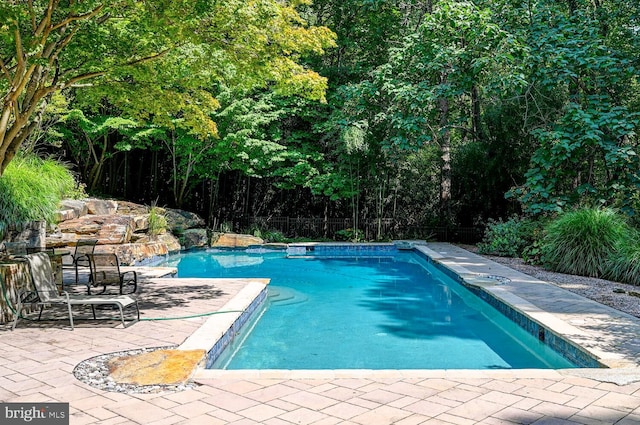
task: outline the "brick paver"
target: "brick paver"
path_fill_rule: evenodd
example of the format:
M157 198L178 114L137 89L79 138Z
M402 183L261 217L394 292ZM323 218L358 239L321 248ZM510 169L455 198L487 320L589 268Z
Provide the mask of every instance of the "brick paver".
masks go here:
M58 401L71 403L71 424L257 424L356 424L365 425L388 424L636 424L640 423L640 371L626 369L622 380L599 373L543 370L481 371L322 371L295 372L281 371L262 372L214 371L197 375L198 388L183 391L146 394L125 394L103 391L76 380L72 370L79 362L100 354L143 347L178 346L204 324L207 316L176 320L142 321L125 329L116 321L94 323L90 320L78 320L76 331L70 331L64 321L41 323L21 321L14 332L0 326L0 402ZM243 280L185 279L150 278L141 282L142 317L146 319L196 315L219 310L245 286ZM454 261L473 265L473 273L497 274L498 266L448 245L435 245L433 249L449 252ZM636 323L624 316L625 324L621 327L619 318L610 322L616 333L611 345L621 347L627 356L639 356L632 344L621 344L624 332L635 330ZM573 307L564 306L555 299L553 314L570 321ZM606 334L606 318L588 318L589 325ZM545 299L544 295L527 286L532 304ZM604 343L594 340L593 345L602 348ZM511 279L520 276L509 271Z

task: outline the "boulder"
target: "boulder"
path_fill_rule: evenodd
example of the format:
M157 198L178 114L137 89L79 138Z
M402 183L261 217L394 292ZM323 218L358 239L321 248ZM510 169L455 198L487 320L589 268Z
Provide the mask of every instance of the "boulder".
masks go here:
M31 222L23 223L18 230L10 225L6 232L8 241L19 242L24 242L26 247L45 247L46 237L46 221L33 221Z
M98 239L98 245L118 244L129 243L134 229L134 222L133 218L129 216L111 215L94 215L90 214L88 215L60 223L58 227L62 233L74 233L77 235L76 239L82 238L85 239L89 238Z
M177 237L170 233L165 233L158 235L154 236L150 236L145 234L137 234L132 237L132 241L135 241L136 244L148 244L161 243L167 246L168 252L176 252L181 249L181 245Z
M185 249L207 247L209 241L207 231L206 229L186 229L180 239L184 248Z
M224 233L215 235L211 243L211 247L247 247L253 245L261 245L265 242L263 239L249 235L238 234L228 233Z
M123 265L134 265L150 258L165 256L171 252L167 244L157 241L158 242L139 243L131 244L133 243L122 244L102 245L96 246L95 251L97 253L114 253L117 255L119 262ZM176 239L175 243L178 243Z
M132 216L134 223L134 232L146 231L149 227L149 214L145 214L147 215L134 215Z
M61 209L57 211L56 210L54 217L54 219L55 223L59 223L59 222L71 220L79 217L78 212L72 209Z
M167 209L165 214L169 227L169 229L177 233L181 233L185 230L193 228L200 228L205 227L205 221L199 216L197 214L182 210L174 209Z
M53 232L47 233L46 238L46 247L53 248L58 248L62 247L75 245L76 240L78 239L78 235L74 233L62 233L57 227Z
M96 199L92 198L85 201L89 214L100 215L111 215L115 214L118 208L118 204L115 200L110 200Z
M124 264L134 264L158 256L164 256L168 253L176 252L181 249L181 244L174 234L167 232L153 236L148 235L150 207L132 202L95 199L88 199L83 201L73 200L66 200L61 203L57 216L60 221L46 232L46 246L60 248L69 246L72 250L78 239L98 239L96 252L115 252ZM181 234L190 229L205 226L204 220L197 215L186 211L160 209L161 213L167 215L169 226ZM194 232L189 231L187 238L189 246L207 246L206 230L200 229Z
M85 201L72 199L69 199L61 201L60 206L60 211L70 211L68 214L72 215L72 218L76 218L88 214L88 209L87 205Z
M117 204L117 209L116 213L123 215L142 216L148 214L150 209L148 206L126 201L119 201Z

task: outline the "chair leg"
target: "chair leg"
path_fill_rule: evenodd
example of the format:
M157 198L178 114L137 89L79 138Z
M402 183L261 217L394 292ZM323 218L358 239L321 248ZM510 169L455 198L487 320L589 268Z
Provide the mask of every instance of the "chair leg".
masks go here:
M41 305L40 308L38 319L39 322L41 320L41 316L44 308L44 305Z
M17 322L20 316L22 308L22 303L20 299L20 297L18 297L18 303L16 307L16 310L14 320L11 328L12 332L15 328L17 324Z
M69 318L72 331L73 329L74 331L74 325L73 318L72 314L71 303L67 303Z
M121 321L123 325L123 327L126 327L126 325L125 323L123 309L121 304L117 303L118 304L114 304L118 307L120 313L121 319Z
M136 319L131 321L129 324L130 325L140 321L140 314L138 302L136 301L134 304L134 306L136 310ZM121 310L121 315L123 326L123 327L127 327L127 325L125 324L122 308L119 306Z
M91 304L92 311L94 320L96 320L96 318L95 305Z

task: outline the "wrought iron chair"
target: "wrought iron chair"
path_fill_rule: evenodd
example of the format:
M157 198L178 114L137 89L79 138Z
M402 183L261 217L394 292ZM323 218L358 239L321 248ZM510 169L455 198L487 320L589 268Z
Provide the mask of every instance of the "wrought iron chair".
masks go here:
M89 255L91 272L90 283L88 290L91 294L91 288L103 287L99 294L105 294L108 286L117 286L119 295L126 294L130 294L136 292L137 288L137 272L132 270L123 272L120 269L120 264L117 255L112 253L98 253Z
M26 242L22 241L18 241L14 242L4 242L4 249L6 254L10 256L24 255L27 254L27 249Z
M95 305L113 305L118 308L123 326L127 326L124 316L123 309L130 306L135 307L137 318L129 322L129 324L139 321L140 315L137 300L126 295L110 296L72 295L65 291L60 295L56 286L49 256L45 253L37 253L24 256L29 265L34 291L24 290L20 292L12 329L14 329L21 314L24 304L34 304L40 306L38 320L40 320L45 305L59 305L66 306L72 331L74 327L72 306L81 305L91 305L93 318L96 318Z
M71 258L70 262L65 262L63 258L63 268L73 268L75 272L75 284L79 283L79 267L85 267L90 271L90 261L89 256L93 254L98 240L94 239L79 239L76 243L75 250L72 254L68 254Z

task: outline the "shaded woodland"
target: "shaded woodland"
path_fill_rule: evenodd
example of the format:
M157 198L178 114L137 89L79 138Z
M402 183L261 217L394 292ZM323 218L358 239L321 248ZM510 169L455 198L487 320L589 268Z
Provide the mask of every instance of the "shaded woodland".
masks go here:
M513 215L546 216L584 205L613 207L633 217L638 209L640 183L637 134L639 114L640 6L632 0L455 1L320 0L287 4L286 14L268 1L257 2L253 10L239 1L226 11L230 22L212 22L213 11L196 11L201 19L191 25L209 25L206 36L172 47L182 52L138 73L125 69L87 85L52 91L34 129L22 143L22 150L53 155L68 163L90 194L190 210L203 216L212 228L247 226L254 217L284 217L345 218L354 230L368 226L367 238L428 237L433 228L481 228L490 220L507 219ZM265 60L287 56L291 52L308 77L302 84L291 70L272 77L280 62L267 70L260 68ZM199 92L172 109L176 97ZM173 78L188 73L200 77L193 80ZM236 58L224 49L235 42ZM248 61L246 57L264 55L263 60ZM169 47L170 31L162 42ZM264 47L251 41L266 39ZM84 40L76 48L89 48Z

